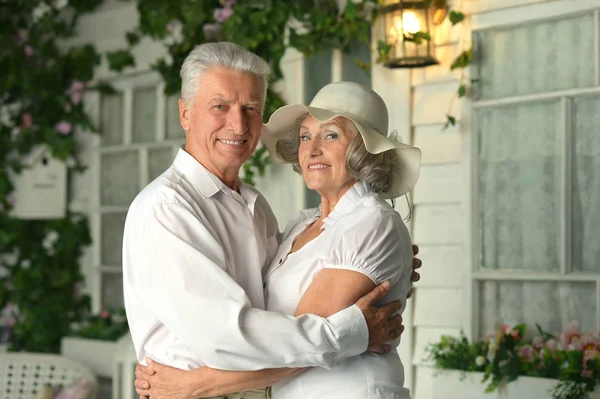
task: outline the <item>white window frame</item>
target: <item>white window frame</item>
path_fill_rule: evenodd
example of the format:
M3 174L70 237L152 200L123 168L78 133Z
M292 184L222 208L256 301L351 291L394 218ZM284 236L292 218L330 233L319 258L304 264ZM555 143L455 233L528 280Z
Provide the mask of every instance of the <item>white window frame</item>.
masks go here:
M92 144L93 148L90 166L92 178L92 191L90 213L90 223L92 242L92 273L93 279L91 283L92 311L97 312L102 311L103 295L102 285L104 273L122 274L122 265L108 265L102 264L102 232L101 219L103 213L126 213L129 206L101 206L101 155L106 154L112 154L124 151L137 150L139 155L138 161L139 175L139 187L143 188L149 183L148 168L148 150L153 148L171 146L174 157L179 148L184 144L184 138L176 139L166 139L166 102L167 98L164 93L164 83L158 74L153 72L130 76L121 76L109 82L118 92L123 92L123 144L101 146L101 136L94 136ZM132 143L133 115L133 93L135 89L156 86L156 134L154 142L142 143ZM101 110L101 95L94 111L97 116L96 120L100 120Z
M594 42L595 76L594 87L588 88L562 90L494 99L473 101L470 107L463 107L461 114L461 121L473 121L472 126L462 127L464 134L463 160L466 160L465 169L469 175L467 181L469 194L466 203L468 219L466 235L467 269L464 294L465 302L470 310L464 314L463 329L468 337L477 339L485 332L479 331L480 296L478 285L483 281L508 281L529 282L534 281L561 282L594 282L596 287L596 328L600 331L600 273L580 272L568 274L571 270L571 197L567 188L571 186L571 142L570 138L572 126L571 111L572 96L600 95L600 0L562 0L552 2L533 4L474 15L472 22L472 33L504 27L554 20L577 14L594 12ZM479 198L478 187L478 128L474 111L500 105L518 104L546 99L556 99L561 101L561 118L562 134L558 137L556 145L562 148L560 185L562 189L560 207L561 230L560 267L559 272L546 272L503 270L477 270L478 262L481 246L477 232L480 221L478 209ZM472 67L469 72L476 78L476 68Z

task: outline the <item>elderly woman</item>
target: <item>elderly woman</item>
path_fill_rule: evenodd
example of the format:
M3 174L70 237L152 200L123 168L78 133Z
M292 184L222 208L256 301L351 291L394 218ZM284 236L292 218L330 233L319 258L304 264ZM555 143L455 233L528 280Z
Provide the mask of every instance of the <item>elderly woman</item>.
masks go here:
M307 186L321 195L321 207L300 212L286 227L277 255L265 273L267 309L296 315L311 313L326 317L350 305L382 281L389 281L392 287L382 302L405 298L411 288L412 254L410 237L401 217L385 200L404 195L414 187L419 175L421 154L420 150L387 137L388 115L385 103L375 92L355 83L340 82L327 85L317 94L309 106L289 105L277 110L263 129L262 140L276 160L292 163L295 171L302 174ZM208 381L206 377L211 370L204 368L188 371L176 370L153 362L150 369L142 366L136 374L138 393L155 397L191 398L195 396L196 387L230 381L231 391L257 389L256 382L266 375L273 375L275 380L286 377L272 386L272 399L328 398L361 399L373 398L406 399L411 395L404 385L403 365L395 349L384 355L367 352L347 360L333 369L311 368L304 370L289 370L282 375L275 370L247 372L221 371ZM398 339L390 344L393 350L400 343Z

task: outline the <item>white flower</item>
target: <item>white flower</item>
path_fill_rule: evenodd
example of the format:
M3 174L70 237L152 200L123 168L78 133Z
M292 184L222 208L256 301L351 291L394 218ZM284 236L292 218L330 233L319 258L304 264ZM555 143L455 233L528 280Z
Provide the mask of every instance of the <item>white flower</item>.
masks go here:
M34 21L36 22L40 20L42 18L50 11L51 11L51 7L46 4L46 3L42 1L33 11L33 15L32 16Z
M31 265L31 260L29 259L25 259L21 261L21 268L25 269L29 269Z
M72 331L77 331L81 329L81 324L77 322L71 322L69 326Z
M53 230L49 232L48 232L46 236L43 240L42 245L49 255L53 255L55 251L54 250L54 245L59 238L59 235L57 231Z
M66 6L67 6L68 2L68 0L55 0L55 4L54 7L59 10L60 10Z
M17 264L20 253L19 249L18 248L14 248L10 253L5 253L0 256L0 260L1 260L5 263L10 266L13 266Z
M7 268L0 266L0 278L3 278L9 276L10 274L9 270Z
M288 20L287 26L291 29L295 31L297 35L302 35L306 34L310 32L310 26L297 20L296 18L292 17Z
M479 366L483 366L485 363L485 358L482 356L477 356L475 360L476 365Z

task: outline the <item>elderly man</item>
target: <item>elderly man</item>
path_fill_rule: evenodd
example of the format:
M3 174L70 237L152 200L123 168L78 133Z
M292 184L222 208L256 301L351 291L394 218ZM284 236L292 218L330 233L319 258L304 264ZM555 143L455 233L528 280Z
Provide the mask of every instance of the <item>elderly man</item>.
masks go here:
M264 310L262 269L270 264L278 245L278 224L266 201L256 190L239 181L239 170L256 148L262 127L262 116L270 68L261 58L232 43L220 42L197 46L186 59L181 69L182 97L179 103L181 124L186 133L185 147L179 151L171 167L142 191L132 203L126 219L123 247L124 292L128 319L138 360L144 364L146 357L185 370L206 366L224 370L256 370L270 368L318 366L330 368L350 357L368 350L384 354L389 349L385 343L397 338L402 329L400 316L391 317L401 306L396 302L379 308L371 306L387 293L388 285L382 284L348 308L326 318L310 315L295 317ZM257 384L267 384L286 376L285 372Z

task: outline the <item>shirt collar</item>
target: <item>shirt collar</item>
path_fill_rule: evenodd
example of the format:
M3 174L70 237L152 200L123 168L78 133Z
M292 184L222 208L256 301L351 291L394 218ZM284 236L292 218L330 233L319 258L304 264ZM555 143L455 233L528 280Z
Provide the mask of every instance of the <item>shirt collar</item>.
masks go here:
M216 176L207 169L190 154L180 147L173 164L180 172L189 177L192 184L198 192L204 198L209 198L221 191L225 194L230 196L235 199L246 204L254 214L254 206L257 200L258 194L244 183L238 179L238 184L239 194L228 187Z
M323 221L322 229L326 229L334 225L339 220L353 211L369 193L373 192L369 184L359 181L355 185L348 190L339 200L334 208L330 213ZM319 214L321 213L321 209L319 206Z

